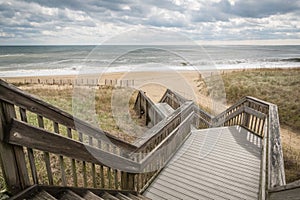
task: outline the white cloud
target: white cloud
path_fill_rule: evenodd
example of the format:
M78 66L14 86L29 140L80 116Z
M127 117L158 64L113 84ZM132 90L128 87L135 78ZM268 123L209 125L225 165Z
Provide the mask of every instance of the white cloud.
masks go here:
M61 1L57 0L49 1L26 0L26 1L11 0L7 2L0 2L0 22L1 26L0 43L17 43L21 41L32 43L37 42L72 42L92 43L96 41L102 41L120 33L121 32L139 27L149 28L156 27L173 31L184 34L195 40L228 40L271 39L279 39L284 40L299 39L300 21L300 1L288 0L284 1L280 0L265 0L261 1L251 0L247 1L241 0L164 0L160 1L152 0L133 0L125 1L121 0L113 1L105 0L101 1L95 0L84 1L76 0L67 0Z

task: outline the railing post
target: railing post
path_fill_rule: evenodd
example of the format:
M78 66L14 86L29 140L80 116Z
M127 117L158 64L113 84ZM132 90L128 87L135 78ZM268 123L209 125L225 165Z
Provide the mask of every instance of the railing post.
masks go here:
M129 190L134 191L135 189L135 174L126 172L121 172L121 186L122 190Z
M15 194L19 192L23 189L30 185L28 174L26 167L26 164L24 155L23 148L18 146L15 146L5 143L5 140L7 132L8 125L11 119L15 117L15 110L13 105L8 103L1 102L0 105L0 158L2 170L8 190L11 194Z
M244 118L243 121L243 125L248 128L249 128L250 120L249 114L244 111L243 114ZM243 106L249 106L249 102L245 102L245 105Z
M268 175L268 189L270 189L276 186L281 186L286 184L284 166L283 156L281 143L280 132L280 127L278 115L278 109L276 105L269 105L269 120L268 124L269 128L268 132L269 140L269 147L268 170L269 170Z

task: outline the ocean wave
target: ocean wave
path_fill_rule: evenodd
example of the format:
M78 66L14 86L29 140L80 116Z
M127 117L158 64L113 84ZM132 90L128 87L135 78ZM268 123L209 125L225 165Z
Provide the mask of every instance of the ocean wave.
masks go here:
M2 57L18 57L25 56L25 54L2 54L4 55L0 55L0 59Z
M290 62L300 62L300 58L290 58L286 59L282 59L279 61Z

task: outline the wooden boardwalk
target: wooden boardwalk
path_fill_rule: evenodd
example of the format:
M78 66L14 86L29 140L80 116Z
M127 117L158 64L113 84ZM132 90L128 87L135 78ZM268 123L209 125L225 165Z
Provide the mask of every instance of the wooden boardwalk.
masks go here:
M162 171L154 181L147 189L144 194L147 198L158 199L258 199L261 159L262 142L261 138L256 136L240 126L227 127L198 130L194 130L188 139L168 164Z
M26 199L27 195L33 194L30 188L36 191L35 195L47 195L45 191L56 198L61 198L60 191L64 191L73 196L72 191L81 197L85 197L85 192L96 194L97 198L112 199L132 199L145 198L138 195L143 194L154 200L158 199L263 199L268 200L283 199L299 199L300 181L289 184L285 183L284 165L280 136L278 109L276 105L251 97L245 97L218 115L213 116L200 109L197 105L177 93L167 89L157 106L148 98L143 91L139 91L134 106L135 112L149 129L142 137L133 144L128 143L37 98L5 82L0 79L0 155L1 165L8 191L18 199ZM56 159L58 173L53 173L52 158ZM33 120L38 123L31 124L28 119ZM192 130L193 126L202 130ZM47 168L40 168L41 164ZM39 159L42 155L45 159ZM48 184L46 188L42 184Z

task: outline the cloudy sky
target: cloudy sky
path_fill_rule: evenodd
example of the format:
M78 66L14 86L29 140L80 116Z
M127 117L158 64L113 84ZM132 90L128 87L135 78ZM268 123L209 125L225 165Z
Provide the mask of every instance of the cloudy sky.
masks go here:
M300 0L19 0L0 0L0 45L9 44L98 44L129 30L142 29L156 29L165 30L184 35L196 42L221 43L254 43L260 41L268 43L287 43L300 44Z

